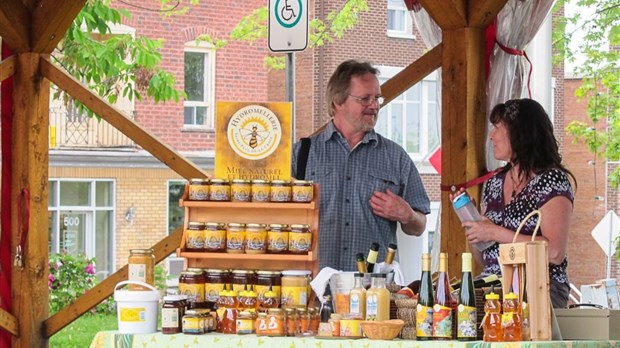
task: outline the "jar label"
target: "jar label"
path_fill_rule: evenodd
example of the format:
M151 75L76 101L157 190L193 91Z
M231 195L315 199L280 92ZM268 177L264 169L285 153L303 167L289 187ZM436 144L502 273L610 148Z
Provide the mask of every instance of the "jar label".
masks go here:
M205 286L205 297L206 301L211 302L216 302L219 298L219 293L224 290L225 290L225 284L223 283L206 283Z
M200 249L204 248L205 244L204 242L205 242L204 230L191 230L187 229L186 232L187 239L186 244L186 248L189 249Z
M292 252L308 252L310 249L312 234L310 233L289 233L289 250Z
M458 307L457 318L457 338L473 338L477 336L476 327L477 322L476 313L476 307L466 306L461 303Z
M293 186L292 191L292 201L295 202L311 202L313 198L313 187L309 185L307 186Z
M307 304L308 288L305 286L281 286L281 302L282 306L306 306Z
M249 202L251 197L250 196L250 186L248 185L233 184L232 189L232 201L245 202Z
M183 317L182 322L183 332L186 333L193 333L191 334L203 333L205 332L204 321L202 318L194 317Z
M162 317L161 324L162 328L178 328L179 326L179 309L177 308L162 308Z
M258 285L254 285L254 290L257 294L259 300L263 300L264 296L264 295L268 290L269 292L269 285L260 285L256 284ZM278 285L272 285L272 291L276 293L278 298L281 296L281 287Z
M452 338L452 313L451 308L437 304L435 304L433 308L433 337Z
M418 303L416 310L416 336L418 337L431 338L433 335L433 308L428 306L424 306Z
M227 250L239 251L243 251L244 249L245 237L245 231L230 231L230 229L227 233Z
M254 333L254 321L250 318L244 318L242 319L237 319L236 324L236 330L237 334L250 334Z
M230 199L230 186L218 186L212 185L210 192L210 200L215 201L229 201Z
M362 321L358 319L340 319L340 336L351 337L362 337L361 323Z
M259 202L267 202L269 201L269 197L270 191L268 186L266 185L253 185L252 188L252 201Z
M145 322L146 320L145 315L146 317L146 309L143 307L134 307L136 308L128 307L119 307L119 317L120 321L125 322Z
M204 302L205 285L204 283L200 284L193 284L179 283L179 290L182 295L187 295L190 301L199 303Z
M287 232L268 232L268 250L278 252L285 251L288 249L289 233Z
M267 231L248 231L247 234L247 239L246 250L261 251L266 251L266 245Z
M131 262L128 266L128 280L132 281L145 282L146 282L146 265L144 264L131 264Z
M211 250L217 251L221 251L225 250L226 244L226 230L206 230L205 233L205 248Z
M291 188L288 186L284 186L280 187L276 186L271 188L270 199L270 201L275 202L289 202L291 199Z
M190 185L189 188L189 193L188 195L190 200L208 200L209 196L209 186L205 185Z

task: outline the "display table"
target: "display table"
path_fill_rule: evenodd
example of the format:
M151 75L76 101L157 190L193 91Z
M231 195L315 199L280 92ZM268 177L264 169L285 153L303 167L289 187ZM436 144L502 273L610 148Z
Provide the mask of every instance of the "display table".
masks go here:
M198 347L236 348L243 347L268 348L339 348L344 347L375 348L438 347L465 348L498 348L529 347L544 348L596 348L611 347L620 348L620 341L568 341L487 343L479 341L471 342L447 341L429 341L399 340L385 341L362 339L320 339L312 337L270 337L251 335L228 335L216 333L210 333L202 335L187 335L183 334L165 335L160 333L135 335L118 333L118 331L101 331L95 337L90 348L170 348L181 347L185 348Z

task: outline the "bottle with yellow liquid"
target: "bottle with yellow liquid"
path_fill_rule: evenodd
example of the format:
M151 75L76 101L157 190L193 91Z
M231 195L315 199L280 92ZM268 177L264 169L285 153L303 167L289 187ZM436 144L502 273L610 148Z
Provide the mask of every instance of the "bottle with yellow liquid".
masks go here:
M447 267L447 253L440 253L440 257L438 277L436 288L433 310L433 338L437 340L448 340L452 339L452 323L453 319L452 306L452 298Z
M356 272L354 275L354 288L350 292L350 303L349 307L350 309L350 313L359 314L362 318L366 318L366 290L363 285L363 273Z
M418 303L416 309L416 336L417 340L432 340L433 316L433 312L434 298L431 271L430 273L431 265L430 254L425 252L422 256L422 271L418 297Z
M390 294L385 285L386 278L386 274L380 273L373 273L371 285L366 294L366 320L373 321L381 321L390 319Z

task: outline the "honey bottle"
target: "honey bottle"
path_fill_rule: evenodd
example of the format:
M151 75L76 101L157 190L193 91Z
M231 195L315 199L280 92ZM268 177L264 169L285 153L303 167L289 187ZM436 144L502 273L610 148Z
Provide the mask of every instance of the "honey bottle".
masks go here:
M502 325L503 341L511 342L520 341L522 340L522 324L521 307L519 303L518 297L519 296L512 292L504 295L502 320L501 321Z
M501 306L499 300L499 295L491 292L484 297L486 301L484 307L485 314L482 320L483 330L483 341L488 342L501 342L503 338L502 330L501 311Z

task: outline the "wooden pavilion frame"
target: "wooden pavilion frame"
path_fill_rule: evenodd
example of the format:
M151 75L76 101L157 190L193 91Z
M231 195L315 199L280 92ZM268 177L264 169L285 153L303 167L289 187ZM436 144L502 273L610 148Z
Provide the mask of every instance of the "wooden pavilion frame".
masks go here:
M10 201L2 201L2 209L10 209L11 230L0 241L3 250L9 250L13 261L20 234L18 212L11 207L24 200L22 188L29 189L28 203L32 213L27 219L30 232L27 236L22 268L13 267L11 271L4 269L4 274L10 274L12 311L0 310L0 327L12 334L12 347L45 347L50 337L113 293L115 284L127 278L126 265L76 301L49 317L47 280L48 270L48 220L47 216L48 182L49 91L51 82L71 95L184 178L207 177L206 173L169 147L159 141L146 130L77 81L65 71L51 63L49 56L87 0L1 0L0 5L0 37L13 50L13 55L0 62L0 83L12 82L13 125L10 131L3 129L3 134L12 134L12 176L10 188ZM486 105L484 65L485 29L505 4L507 0L419 0L423 6L442 29L443 41L384 84L382 89L388 102L438 68L442 67L442 184L463 183L485 172L484 150L486 122ZM460 255L467 247L458 219L452 212L447 192L442 192L442 248L452 260L449 272L460 274ZM178 229L154 246L156 262L160 262L180 245L182 230Z

